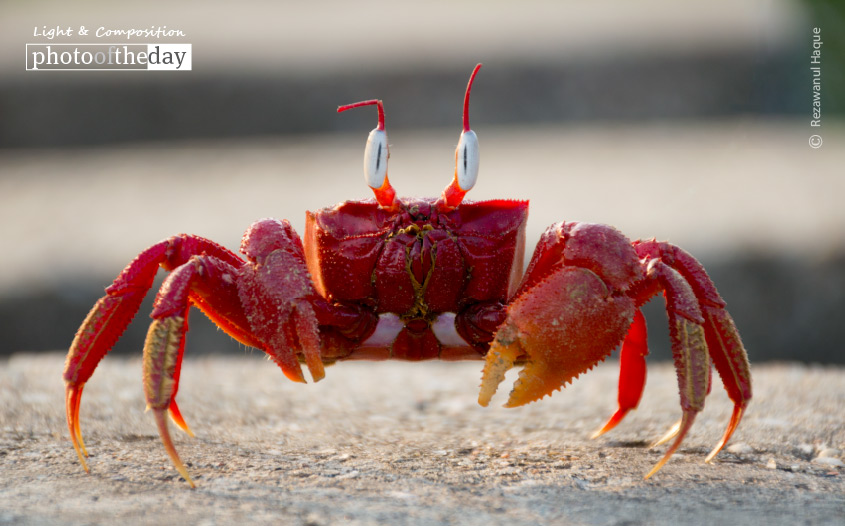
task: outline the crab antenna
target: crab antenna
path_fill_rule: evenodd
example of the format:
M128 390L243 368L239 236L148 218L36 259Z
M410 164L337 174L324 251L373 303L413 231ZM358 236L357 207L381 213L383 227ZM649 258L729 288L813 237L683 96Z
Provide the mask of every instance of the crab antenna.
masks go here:
M337 112L340 113L355 108L372 105L377 105L378 115L378 121L377 130L385 130L385 122L383 105L383 101L375 99L373 99L340 106L337 108Z
M463 131L465 132L470 131L469 116L469 103L472 86L475 78L482 65L480 62L474 69L469 79L465 95L463 109Z
M364 163L365 180L373 191L377 201L381 207L390 210L396 209L397 203L395 197L395 191L389 182L387 174L387 161L389 157L389 152L386 134L383 104L381 100L373 99L337 107L337 113L363 106L376 105L378 110L378 126L370 132L365 148Z
M468 82L463 104L463 128L456 151L456 166L454 178L444 191L439 202L444 207L448 209L457 207L462 201L465 195L474 185L478 176L479 160L478 140L475 133L471 130L469 122L469 104L471 91L474 80L482 64L478 63L474 69Z

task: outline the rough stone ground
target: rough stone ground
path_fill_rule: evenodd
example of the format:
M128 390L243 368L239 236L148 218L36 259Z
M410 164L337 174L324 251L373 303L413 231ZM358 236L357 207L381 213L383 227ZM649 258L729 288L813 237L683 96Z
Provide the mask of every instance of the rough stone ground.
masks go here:
M615 408L616 363L606 363L550 399L518 409L498 408L515 376L510 374L490 409L475 405L480 363L349 363L330 368L324 382L305 386L289 383L273 365L252 352L238 357L186 358L179 397L181 409L198 438L176 434L176 445L199 486L193 491L174 472L158 440L152 417L144 412L139 359L106 358L85 390L81 424L91 455L91 475L83 473L67 436L63 412L62 355L15 355L0 364L0 524L94 524L108 521L126 524L212 524L233 522L304 524L678 524L840 524L845 513L842 452L845 447L845 369L766 364L754 367L755 398L729 449L708 466L702 461L728 421L731 406L718 381L704 411L678 454L652 480L641 479L664 451L646 447L679 417L674 372L669 364L653 365L641 407L607 437L592 441L588 437Z

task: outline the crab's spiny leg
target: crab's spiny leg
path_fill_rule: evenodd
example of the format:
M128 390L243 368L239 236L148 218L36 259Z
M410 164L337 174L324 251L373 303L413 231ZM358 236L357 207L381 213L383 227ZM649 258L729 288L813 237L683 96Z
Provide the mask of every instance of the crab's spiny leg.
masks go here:
M262 349L278 364L289 378L305 382L296 354L301 349L314 381L321 379L324 374L320 353L319 329L316 315L309 299L316 295L310 281L278 280L276 276L292 275L307 276L302 259L302 248L289 224L266 219L253 225L245 237L242 249L249 259L249 263L237 268L219 259L204 255L193 256L166 278L154 303L153 318L144 347L144 387L148 407L156 413L161 439L176 469L188 480L184 466L179 459L166 426L159 421L166 409L175 423L190 433L175 402L177 392L189 310L192 305L199 308L229 334L245 344ZM289 321L279 322L279 315L291 317Z
M187 434L191 437L195 436L185 421L180 411L176 402L176 396L178 389L184 352L184 337L178 351L176 364L173 379L173 391L168 408L169 415L174 423ZM187 332L187 322L189 311L187 308L184 315L185 323L184 332Z
M82 436L79 417L83 388L101 360L113 346L136 314L147 291L152 285L155 274L161 261L165 260L168 243L164 241L149 248L143 252L125 268L110 287L106 289L107 295L97 301L78 330L69 350L67 357L63 376L66 384L66 400L67 422L72 442L85 472L90 471L84 459L87 453Z
M68 427L72 442L77 453L80 462L86 472L90 472L85 458L88 454L85 448L80 429L78 416L82 392L84 384L80 385L68 385L66 388L66 410Z
M184 338L187 327L187 307L182 316L171 316L160 319L154 319L149 329L144 348L144 364L143 371L145 395L148 407L154 414L162 442L176 469L190 485L195 487L173 444L169 431L165 414L170 405L176 390L175 376L180 354L184 346Z
M66 406L68 425L72 441L84 468L89 470L84 458L87 453L82 437L79 416L83 388L101 361L125 330L138 310L146 293L152 285L155 274L159 267L170 269L182 264L194 253L208 253L232 264L243 263L238 256L212 241L195 236L179 235L160 242L143 251L123 270L106 290L106 295L97 301L78 330L68 353L63 376L66 384Z
M187 481L192 488L196 487L187 470L180 458L173 444L169 431L164 409L159 408L153 410L159 433L166 451L179 474Z
M176 402L184 350L184 334L187 330L188 309L192 305L197 306L216 324L239 341L247 345L258 347L262 344L247 332L248 321L240 308L237 286L233 280L238 270L233 266L216 258L205 256L193 256L189 261L173 271L165 281L155 303L152 315L155 320L172 319L179 315L183 321L180 338L172 369L172 388L170 398L166 406L173 422L190 436L195 436L185 421ZM213 298L214 307L208 300L203 298ZM220 315L221 310L226 312L226 316ZM149 380L145 375L145 384Z
M642 312L638 309L624 341L620 355L620 372L618 392L618 409L600 429L593 434L591 438L596 438L614 428L626 415L629 411L636 408L641 398L646 380L646 365L645 358L648 353L646 324Z
M664 435L650 444L648 448L653 448L658 447L668 442L678 435L681 428L682 420L684 419L679 419L676 423L671 426Z
M677 438L664 457L646 477L650 477L660 469L681 444L697 413L703 409L710 381L710 364L704 332L703 320L697 299L690 285L680 273L658 259L653 259L647 262L647 275L659 283L665 294L674 362L677 373L681 404L683 415L677 430ZM673 428L667 435L669 439L676 433Z
M731 419L723 436L716 448L706 457L706 461L710 462L726 444L737 427L752 396L752 388L750 370L747 354L732 318L725 308L725 302L721 297L701 264L687 252L671 244L654 240L634 242L635 249L640 257L651 258L660 258L679 272L690 285L699 301L705 321L704 330L709 354L730 398L734 403L734 410Z
M692 410L685 410L681 419L678 425L675 442L672 444L661 459L643 479L648 479L660 470L677 450L685 437L686 434L691 427L698 411Z
M735 405L729 424L722 438L715 448L709 453L704 461L710 463L713 459L721 450L726 444L739 424L744 410L741 406Z
M183 431L191 437L195 437L194 433L193 433L181 414L175 399L172 399L168 409L169 414L172 421Z
M705 335L713 362L722 379L729 396L735 404L731 419L721 440L704 461L710 462L726 444L739 424L745 409L752 396L750 370L746 353L737 330L732 319L725 309L706 306L703 308L707 322L705 324Z

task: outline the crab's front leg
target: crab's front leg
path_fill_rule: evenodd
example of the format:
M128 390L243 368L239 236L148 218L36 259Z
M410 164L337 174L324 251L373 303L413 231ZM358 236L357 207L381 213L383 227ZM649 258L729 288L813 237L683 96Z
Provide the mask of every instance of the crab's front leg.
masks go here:
M235 269L214 257L203 255L194 257L171 273L165 281L155 301L151 324L144 347L144 387L148 407L154 414L162 441L175 467L188 482L193 484L171 440L165 413L173 403L178 386L179 373L187 328L187 315L192 304L204 310L214 322L232 320L248 336L247 343L265 351L290 380L305 382L299 359L302 355L315 382L324 377L317 310L326 303L316 292L307 270L301 241L288 222L267 219L253 224L243 238L241 249L249 261Z

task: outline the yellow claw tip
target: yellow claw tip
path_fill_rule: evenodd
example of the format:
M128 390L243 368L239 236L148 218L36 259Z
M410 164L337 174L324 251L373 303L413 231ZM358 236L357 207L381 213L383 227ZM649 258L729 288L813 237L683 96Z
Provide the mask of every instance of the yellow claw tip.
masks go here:
M709 453L705 459L705 463L710 463L721 450L723 449L738 426L743 414L744 408L739 405L735 405L731 419L727 428L722 438L713 450Z
M163 444L176 470L192 488L196 487L178 454L173 443L167 425L167 421L164 416L164 409L154 409L154 413L160 436Z
M88 458L88 454L81 431L80 424L78 417L78 407L77 409L77 413L74 425L75 431L75 439L78 440L79 448L84 456Z
M189 484L192 489L195 489L196 487L195 483L193 481L184 466L178 467L180 466L177 466L177 470L183 478Z
M603 428L599 429L593 433L590 437L591 440L597 439L608 431Z
M66 390L66 406L68 430L75 450L84 470L88 473L90 472L89 468L85 459L88 455L82 436L79 418L79 412L81 404L81 399L84 383L76 385L72 385L68 384Z
M685 411L680 421L670 429L666 436L661 439L667 441L673 437L677 437L672 445L668 449L662 458L643 479L647 480L663 467L679 448L686 434L692 425L696 415L696 411Z
M683 418L677 422L660 438L655 441L649 445L649 450L662 445L668 442L673 438L678 435L679 431L680 431L683 420Z
M172 400L168 411L172 422L190 437L194 438L195 436L182 416L177 404L176 404L175 400Z
M647 480L661 469L666 463L669 459L673 453L673 452L663 457L652 469L649 473L644 476L644 480Z
M78 445L74 440L74 445L80 462L83 468L86 473L90 473L89 467L84 457L87 456L87 453L84 454Z
M603 426L591 435L590 439L595 439L599 437L613 429L622 421L629 411L629 409L625 409L619 408L608 420Z

